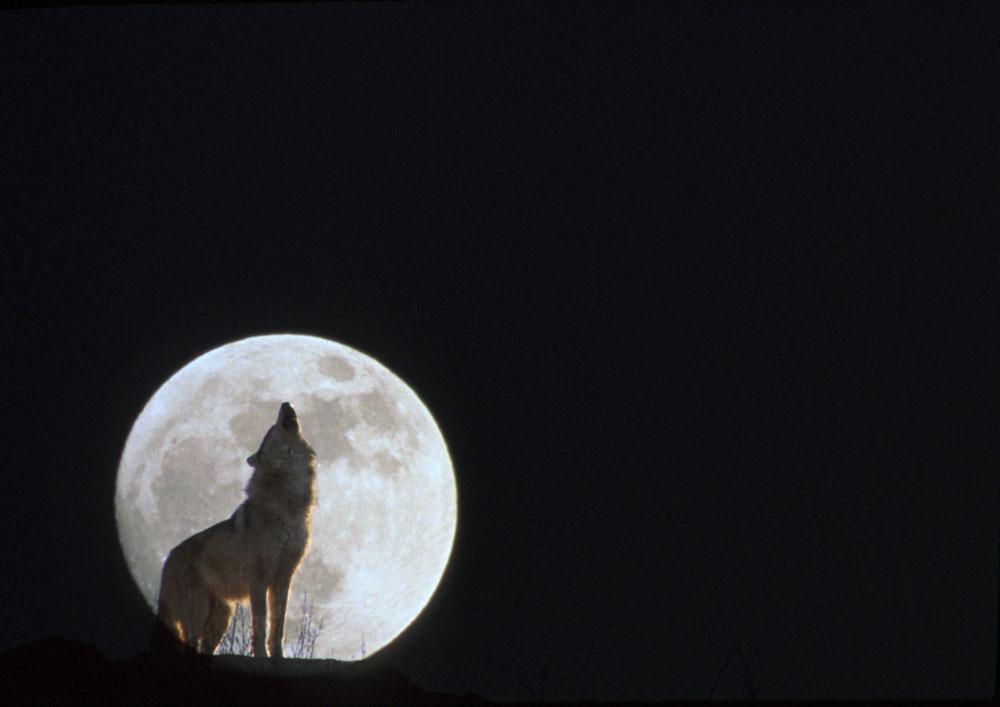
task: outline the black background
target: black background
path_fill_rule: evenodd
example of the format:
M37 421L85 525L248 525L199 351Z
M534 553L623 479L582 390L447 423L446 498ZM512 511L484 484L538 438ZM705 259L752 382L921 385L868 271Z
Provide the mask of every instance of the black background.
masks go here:
M20 9L0 13L0 163L3 360L2 582L0 648L54 633L94 642L116 659L144 650L149 614L123 563L113 516L114 471L133 420L161 383L198 354L245 336L292 331L332 338L376 357L406 381L432 410L449 445L459 486L460 516L455 548L439 590L421 618L374 659L398 667L425 688L499 696L706 697L737 640L742 649L718 679L715 695L787 697L982 697L992 692L997 612L997 201L998 40L995 5L974 3L919 10L897 5L672 4L665 5L107 7Z

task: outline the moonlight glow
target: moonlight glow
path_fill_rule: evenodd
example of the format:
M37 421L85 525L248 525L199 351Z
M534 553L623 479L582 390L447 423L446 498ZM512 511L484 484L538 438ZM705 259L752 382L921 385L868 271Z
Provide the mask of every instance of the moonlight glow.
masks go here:
M249 338L217 348L190 362L161 386L135 421L121 458L116 485L116 515L120 539L130 571L147 602L154 608L162 564L169 550L190 535L228 517L245 498L244 489L252 470L245 461L258 447L282 400L291 402L298 413L303 435L317 453L316 497L310 548L292 581L285 633L286 648L296 637L303 591L314 601L315 619L325 621L316 645L316 658L359 659L363 641L368 655L389 643L415 619L436 589L450 554L456 526L457 501L454 475L444 440L430 413L411 389L377 361L342 344L310 336L278 335Z

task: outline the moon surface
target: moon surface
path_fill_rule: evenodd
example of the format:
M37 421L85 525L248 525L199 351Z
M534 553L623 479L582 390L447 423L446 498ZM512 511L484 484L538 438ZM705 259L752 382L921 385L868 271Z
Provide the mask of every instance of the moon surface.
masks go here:
M297 411L303 435L317 453L316 494L310 547L291 583L284 639L286 656L298 633L304 597L313 603L313 626L322 621L313 657L355 661L386 646L416 618L435 591L451 553L457 521L457 494L453 469L443 436L425 405L403 381L372 358L345 345L316 337L286 334L248 338L216 348L188 363L159 388L136 419L123 451L117 475L115 506L120 540L129 569L149 606L155 607L162 564L171 549L192 534L229 517L245 497L244 489L253 471L244 460L258 448L282 401L289 401Z

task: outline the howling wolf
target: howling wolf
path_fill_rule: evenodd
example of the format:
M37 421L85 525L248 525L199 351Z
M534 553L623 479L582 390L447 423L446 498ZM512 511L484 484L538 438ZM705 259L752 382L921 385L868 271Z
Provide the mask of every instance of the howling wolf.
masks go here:
M162 568L157 619L193 650L213 654L228 627L235 603L249 599L252 619L252 648L254 656L265 656L265 630L270 657L281 657L285 614L291 579L309 545L311 513L314 502L315 452L302 437L296 413L287 401L281 405L276 423L266 433L258 451L246 460L254 470L246 489L247 498L229 518L184 540L170 552ZM269 615L269 631L264 620Z

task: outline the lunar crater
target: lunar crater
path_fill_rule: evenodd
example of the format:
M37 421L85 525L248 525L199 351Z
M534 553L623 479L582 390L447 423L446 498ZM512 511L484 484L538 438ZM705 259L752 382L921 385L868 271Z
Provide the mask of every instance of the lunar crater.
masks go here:
M349 381L353 379L355 375L354 367L341 356L332 355L322 357L319 362L318 367L321 373L337 381Z

